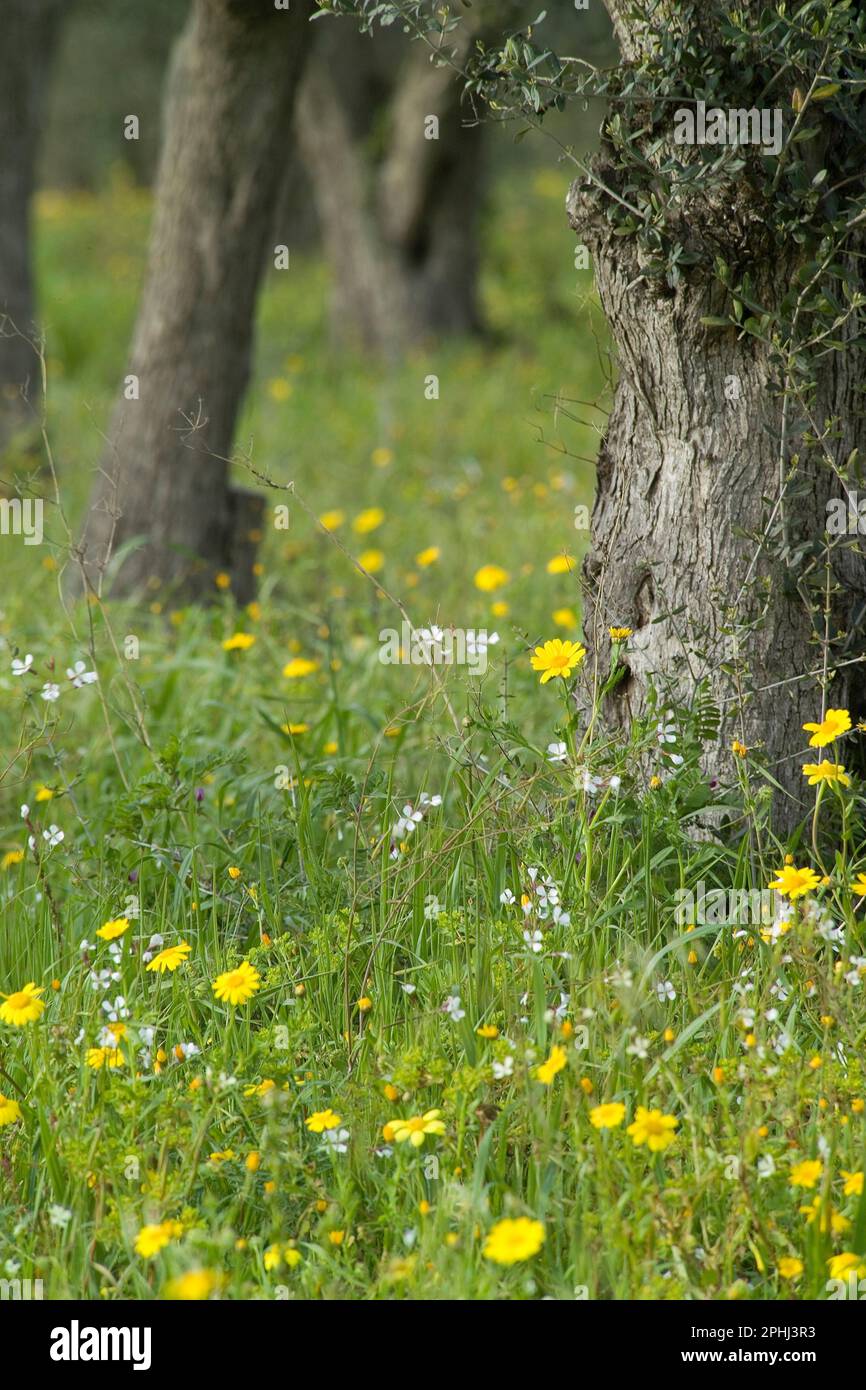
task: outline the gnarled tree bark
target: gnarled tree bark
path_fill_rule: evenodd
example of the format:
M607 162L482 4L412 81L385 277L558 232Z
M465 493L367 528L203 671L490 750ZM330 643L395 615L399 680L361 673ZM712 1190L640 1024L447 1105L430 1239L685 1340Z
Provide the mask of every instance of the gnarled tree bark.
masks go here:
M621 193L616 156L605 139L591 180L576 180L567 199L570 223L593 254L597 287L618 351L619 375L611 414L599 456L590 550L584 566L586 633L605 670L610 655L608 624L636 630L624 654L626 678L608 695L606 713L613 726L626 727L646 710L651 686L665 699L691 703L702 680L723 715L719 741L706 744L706 773L724 778L732 772L731 740L764 750L769 770L784 790L776 805L776 828L786 829L805 812L800 752L807 745L802 723L821 717L822 635L831 636L829 704L861 717L866 711L862 621L866 599L866 562L856 546L842 546L829 555L831 582L825 608L808 592L809 577L826 560L827 499L840 491L835 474L866 441L862 401L863 354L855 348L829 354L818 363L812 418L820 433L833 420L832 433L818 450L787 425L799 414L796 406L786 415L778 368L766 343L741 332L702 325L702 316L720 316L726 299L711 270L689 272L672 288L645 274L635 237L615 235L609 194ZM774 240L758 183L747 171L711 201L684 188L678 214L680 238L707 266L718 252L735 269L749 267L758 303L778 308L805 254L798 245ZM626 61L639 58L649 31L632 21L630 0L606 0ZM711 45L720 6L708 6L696 42ZM862 266L863 236L849 250Z
M228 463L237 415L248 380L256 298L262 273L274 250L269 245L297 89L311 36L307 0L278 11L270 0L193 0L190 18L173 55L166 96L163 139L147 273L127 370L138 382L123 393L115 411L82 542L87 570L98 579L116 547L139 537L143 543L126 555L115 581L115 592L131 593L153 578L179 586L190 597L213 591L214 573L225 570L241 603L253 593L249 545L256 508L249 495L235 496L228 482Z

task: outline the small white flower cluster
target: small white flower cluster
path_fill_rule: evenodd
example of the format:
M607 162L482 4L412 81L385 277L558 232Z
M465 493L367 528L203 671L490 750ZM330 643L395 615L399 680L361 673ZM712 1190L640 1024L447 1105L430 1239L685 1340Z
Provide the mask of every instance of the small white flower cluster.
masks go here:
M488 646L498 644L500 640L498 633L494 632L489 635L485 629L477 631L473 629L467 629L465 636L467 653L469 657L486 656Z
M866 957L858 956L852 956L843 966L844 972L844 979L847 984L854 988L859 987L866 975Z
M540 870L531 867L528 871L532 891L535 895L534 903L529 893L530 902L523 905L524 916L528 916L534 910L536 916L543 921L550 917L555 925L570 926L570 915L563 911L560 902L559 889L554 880L548 875L539 878Z
M404 837L412 834L423 820L426 813L430 810L443 804L441 795L430 796L427 792L421 792L417 805L406 803L402 809L402 813L392 828L391 835L393 840L398 842ZM396 848L392 848L391 858L396 858L399 852Z
M605 982L615 989L622 990L629 990L633 988L634 982L633 974L630 968L621 966L618 960L611 974L607 977Z
M541 875L541 871L535 866L528 869L530 888L521 896L521 909L526 919L533 915L540 921L552 920L554 925L566 927L570 925L570 914L562 909L558 885L549 875ZM538 930L526 929L523 934L524 940L532 952L537 953L542 949L542 933ZM500 903L506 906L513 906L517 900L515 894L509 887L500 893Z
M147 964L153 959L154 955L158 954L162 949L164 945L164 939L162 935L158 933L153 933L147 944L143 949L141 955L142 963Z
M42 831L42 836L47 852L61 844L65 838L65 834L55 823L51 823L48 828ZM20 815L23 820L28 821L30 816L30 806L25 803L20 806ZM32 834L28 837L28 846L32 852L36 849L37 841L36 836Z
M154 1061L155 1053L154 1044L156 1033L156 1029L150 1025L138 1027L137 1032L139 1040L143 1045L138 1052L144 1068L149 1069ZM182 1042L174 1045L169 1048L168 1056L173 1063L179 1063L201 1054L201 1049L197 1044L190 1042Z
M119 982L121 978L121 974L119 970L106 969L99 970L91 970L88 977L91 987L94 991L102 990L104 991L110 988L111 984Z
M90 971L88 977L92 989L96 991L109 989L111 985L121 980L120 964L123 952L122 941L116 940L108 943L106 950L112 965L98 970L93 967ZM85 937L78 945L82 954L98 950L98 943L90 943ZM119 1017L126 1017L128 1014L120 1014L116 1019L110 1012L112 1006L105 1001L102 1006L109 1014L110 1021L117 1022ZM115 1006L125 1008L125 1002L119 995L115 1001Z
M461 998L459 994L454 993L446 998L441 1007L441 1011L447 1015L452 1022L459 1022L466 1016L465 1011L461 1005Z
M129 1010L126 1005L126 1001L123 996L117 995L113 1002L109 1000L103 1000L101 1007L107 1015L109 1022L113 1023L117 1023L129 1017Z
M98 677L95 671L88 671L85 663L79 659L72 667L66 669L66 676L73 688L81 688L97 681ZM16 658L12 659L11 668L13 677L20 677L29 673L33 667L34 659L32 653L27 653L23 659ZM40 694L41 698L49 703L55 703L60 697L62 687L55 681L48 681L43 684Z
M617 774L606 779L590 773L587 769L578 769L577 774L577 785L588 797L595 797L602 789L608 789L615 794L619 791L621 784L621 779Z
M678 738L678 734L676 724L672 722L674 718L674 712L668 708L662 719L656 726L656 735L662 755L675 767L682 766L684 759L679 753L668 751L668 745L676 745Z
M342 1154L347 1152L351 1132L343 1126L335 1129L325 1130L322 1135L322 1147L325 1152Z
M566 992L560 991L560 1001L558 1005L552 1006L546 1009L544 1014L545 1022L549 1025L556 1023L562 1023L568 1013L570 1006L570 994Z

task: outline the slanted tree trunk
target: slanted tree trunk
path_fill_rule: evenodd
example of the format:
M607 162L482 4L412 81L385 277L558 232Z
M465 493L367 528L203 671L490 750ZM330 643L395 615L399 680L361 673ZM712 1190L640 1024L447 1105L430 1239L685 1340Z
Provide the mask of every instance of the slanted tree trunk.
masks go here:
M0 182L0 453L20 430L37 426L40 394L40 364L33 344L38 341L31 247L31 201L34 188L38 140L44 120L47 78L64 8L63 0L5 0L0 18L2 37L0 44Z
M253 593L249 545L262 510L253 495L229 488L228 463L238 411L248 382L256 297L262 273L275 250L269 246L296 94L310 35L310 6L303 0L279 11L270 0L193 0L190 18L173 55L166 96L163 143L146 280L134 333L125 387L116 408L82 543L91 575L100 574L112 550L136 537L145 542L125 556L114 589L127 594L152 579L180 585L189 596L212 592L215 572L227 571L239 602Z
M611 414L599 457L590 551L584 566L586 633L605 670L610 650L608 624L636 629L624 655L627 676L607 697L607 716L617 727L646 712L651 686L663 700L691 702L702 680L723 715L719 739L706 744L706 771L726 778L731 772L733 738L764 752L769 770L785 790L777 800L777 828L785 829L803 814L802 723L822 717L822 636L830 635L828 706L849 708L854 720L865 712L863 666L845 663L862 653L866 563L856 547L842 546L829 555L831 589L824 602L810 587L826 560L827 500L840 492L834 470L844 471L853 449L866 446L862 401L863 353L853 346L818 360L812 422L836 422L822 447L808 444L798 402L784 406L779 366L765 343L747 333L701 324L702 316L723 317L727 297L707 264L722 255L735 275L749 268L756 303L777 310L809 252L789 238L776 240L768 229L768 208L749 167L711 200L683 189L678 215L682 242L702 263L672 287L647 273L634 236L615 235L610 193L627 197L615 148L605 139L594 172L608 190L582 178L573 184L568 201L570 223L592 252L599 295L618 351L619 375ZM627 62L640 58L653 33L629 22L630 0L606 0ZM851 265L863 265L864 238L850 241ZM743 89L733 106L748 107L755 98ZM648 145L663 133L657 129L646 136ZM854 337L856 316L843 331ZM705 30L695 41L713 42Z
M374 141L362 118L363 101L376 105L377 83L358 99L357 72L374 63L381 47L338 24L323 27L301 88L297 120L302 152L313 183L317 209L333 277L332 316L335 339L394 357L409 345L443 334L475 333L481 327L477 296L477 223L483 188L483 135L463 97L459 74L451 64L436 65L426 44L407 44L404 58L396 49L383 148L371 157L367 148ZM462 61L473 41L473 27L465 22L455 38L455 63Z

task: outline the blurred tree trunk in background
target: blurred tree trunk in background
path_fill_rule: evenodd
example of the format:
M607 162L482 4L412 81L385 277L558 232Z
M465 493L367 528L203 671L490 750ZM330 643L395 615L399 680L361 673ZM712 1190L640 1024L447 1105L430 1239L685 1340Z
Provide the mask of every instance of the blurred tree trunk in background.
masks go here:
M45 116L47 79L61 20L68 6L61 0L3 0L0 39L0 453L18 432L29 426L36 430L41 389L39 357L31 344L38 337L31 249L31 201L34 189L37 147Z
M216 572L228 573L239 603L253 594L252 559L263 507L261 496L230 487L228 463L238 411L248 382L257 292L266 262L275 260L271 238L297 89L312 32L308 0L277 11L272 0L193 0L189 20L173 55L165 100L164 129L147 272L124 385L113 418L82 541L86 568L95 581L114 550L137 537L145 542L122 557L114 592L129 593L150 581L176 583L189 598L213 591Z
M462 96L463 85L453 65L436 66L426 45L377 35L372 42L344 23L323 23L300 91L297 116L300 145L311 179L333 281L332 318L336 339L393 357L409 346L437 335L472 333L481 328L477 297L477 224L482 194L483 132ZM477 30L469 18L454 37L458 63L466 56ZM391 60L383 81L382 52ZM429 118L438 120L438 139L434 134ZM384 108L384 133L377 128Z

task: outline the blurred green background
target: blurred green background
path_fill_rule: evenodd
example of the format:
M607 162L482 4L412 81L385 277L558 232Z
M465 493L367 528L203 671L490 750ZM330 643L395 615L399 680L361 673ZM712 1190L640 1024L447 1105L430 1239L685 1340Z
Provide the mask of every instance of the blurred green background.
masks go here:
M329 269L321 250L308 186L293 159L292 131L286 131L287 166L296 171L297 244L289 275L269 274L259 301L255 370L236 440L258 469L281 482L291 481L313 514L339 510L345 518L337 534L409 607L414 621L494 626L533 637L577 631L579 612L576 566L562 562L563 553L579 559L588 536L574 527L575 505L591 507L595 458L611 373L604 323L593 294L592 271L575 269L575 238L567 223L563 201L575 166L561 154L563 142L581 153L594 144L601 112L573 108L542 133L517 141L515 126L496 126L487 141L490 172L481 226L481 295L486 331L481 339L441 341L406 355L395 369L333 345L328 331ZM79 0L65 23L51 85L35 207L35 245L39 310L46 332L49 428L65 504L73 521L81 515L122 378L145 263L165 64L188 7L176 0L149 0L146 9L130 0ZM293 505L289 533L267 528L261 552L261 588L315 631L324 606L366 604L369 586L340 551L324 539L302 507ZM548 37L599 61L610 43L600 14L562 14ZM34 600L56 558L36 568L25 551L19 578L22 592ZM487 563L503 567L509 578L493 592L477 588L473 575ZM374 506L385 516L372 534L353 533L352 518ZM140 141L123 139L123 117L133 111L141 121ZM432 372L440 378L440 400L426 400L423 381ZM419 565L415 557L434 547L436 560ZM60 530L49 520L48 533L60 542Z

